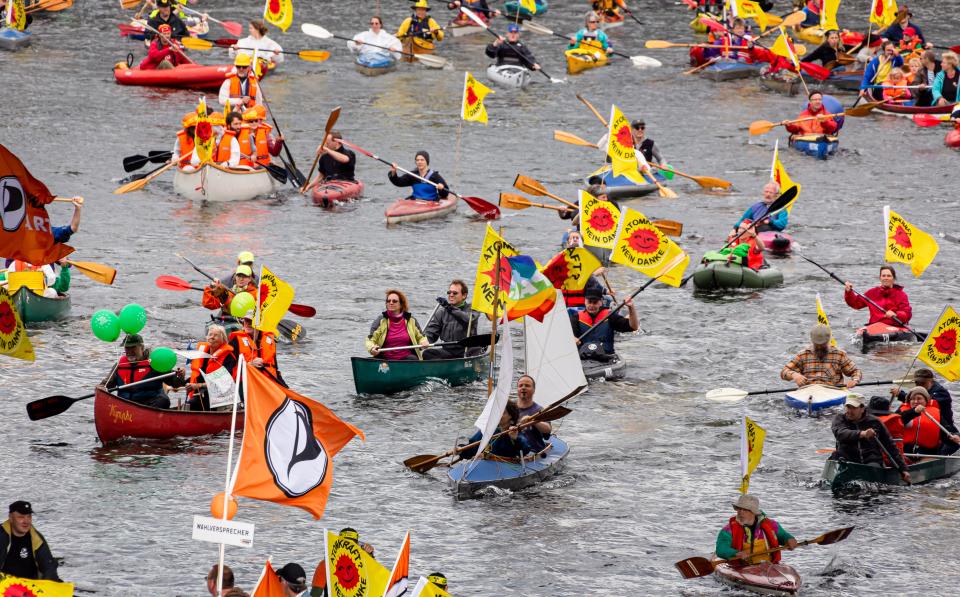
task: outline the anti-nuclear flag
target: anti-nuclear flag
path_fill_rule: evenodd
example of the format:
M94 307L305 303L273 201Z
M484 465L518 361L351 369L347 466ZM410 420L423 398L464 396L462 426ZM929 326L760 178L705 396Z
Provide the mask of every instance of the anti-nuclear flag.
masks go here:
M781 194L792 187L796 187L797 193L792 201L790 201L785 208L789 215L800 194L802 187L800 184L795 182L791 179L782 163L779 159L779 153L778 149L779 139L775 143L775 147L771 172L771 179L779 184Z
M789 59L794 68L799 70L800 66L792 43L785 33L784 28L780 26L780 34L771 48L771 52L777 55Z
M563 250L552 258L541 270L546 277L556 289L565 290L583 290L590 277L601 265L600 261L586 249L581 247L571 247Z
M279 577L273 569L269 559L268 559L255 587L251 593L251 597L286 597L286 593Z
M54 196L42 182L33 177L20 160L0 143L0 224L0 256L13 260L22 260L36 266L48 264L72 253L74 248L61 243L54 243L50 221L44 206L53 201Z
M5 287L0 287L0 353L12 357L30 361L34 361L35 357L31 343L28 337L22 320L12 300Z
M675 243L665 235L643 214L630 208L626 208L621 217L611 257L612 262L626 265L671 286L679 287L684 272L689 262L689 256Z
M293 7L292 0L265 0L263 16L265 20L285 32L289 28L293 21Z
M544 315L552 309L555 303L556 292L552 283L544 274L540 272L537 265L531 257L524 255L519 255L507 258L510 268L510 285L506 302L506 313L509 320L514 320L528 315L542 323Z
M195 127L194 140L195 149L200 163L209 162L212 158L216 140L204 97L200 97L196 111L197 117L197 123Z
M260 279L260 284L258 288L257 309L255 324L256 329L267 332L277 333L277 326L287 312L293 301L295 292L292 286L280 279L265 266L261 266Z
M944 309L939 318L919 350L918 359L925 363L949 381L960 381L960 353L958 339L960 335L960 316L953 307L948 305Z
M613 104L609 120L607 154L611 160L613 176L618 176L626 172L634 172L637 168L637 159L632 135L629 122L625 115Z
M469 72L465 72L464 87L462 102L461 115L462 119L466 121L478 121L486 124L488 120L486 109L483 102L485 97L493 91L475 79Z
M382 597L403 597L408 594L409 582L410 537L410 532L407 531L397 558L385 587Z
M511 271L508 258L520 254L517 250L502 238L488 225L486 231L478 264L474 285L475 291L471 306L473 310L493 316L495 305L498 316L503 313L511 280ZM499 253L499 264L497 258Z
M620 211L614 203L607 201L601 201L584 191L579 191L580 229L584 245L608 249L612 249L621 217Z
M232 480L232 494L301 508L311 513L315 519L321 519L333 481L333 457L355 436L366 439L362 431L340 419L324 405L281 386L256 368L241 366L237 384L243 376L246 396L245 427L240 455Z
M327 594L331 597L373 597L383 595L391 575L389 571L365 551L357 541L340 536L324 529L327 579Z
M837 13L841 0L822 0L821 10L820 27L825 31L835 30L838 31L840 30L837 20Z
M520 0L520 5L531 14L537 14L537 6L535 0Z
M741 452L740 456L741 464L741 479L740 492L744 494L748 492L750 476L760 462L762 456L762 452L765 435L765 430L749 418L744 416L741 439Z
M74 584L45 580L32 580L0 573L0 596L7 597L74 597Z
M883 29L888 26L895 20L898 9L896 0L872 0L871 10L869 21Z
M421 576L418 581L410 597L452 597L451 595L431 582L426 578Z
M7 2L6 23L9 27L20 31L24 31L26 27L26 14L23 0L14 0Z
M931 235L922 231L908 222L887 206L884 206L884 218L886 237L885 243L886 247L884 261L909 264L914 275L918 278L932 262L937 254L939 248L937 243Z
M774 19L769 15L766 14L757 2L750 0L729 0L730 8L734 16L744 19L753 18L764 32Z
M819 325L826 326L829 330L830 326L827 316L824 311L819 293L817 293L816 296L817 320ZM836 339L833 337L831 329L831 333L830 346L837 347Z

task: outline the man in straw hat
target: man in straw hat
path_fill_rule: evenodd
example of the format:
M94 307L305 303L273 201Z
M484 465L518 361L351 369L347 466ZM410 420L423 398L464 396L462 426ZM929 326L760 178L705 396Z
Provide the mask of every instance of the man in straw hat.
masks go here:
M794 382L799 387L811 384L822 384L834 386L846 385L847 388L852 388L860 382L862 373L843 350L830 346L831 333L829 327L817 324L810 332L812 347L805 349L795 356L781 371L781 379Z
M846 399L843 413L835 416L832 425L832 431L836 440L836 449L830 458L848 462L883 467L885 456L900 473L903 480L909 484L910 476L903 458L886 427L876 416L867 412L865 397L857 393L849 393Z
M752 554L783 546L791 550L797 546L797 540L773 519L768 517L760 508L759 498L751 494L741 494L732 504L736 513L718 535L715 548L716 556L725 559L742 558L747 564L754 564L766 560L776 563L780 561L780 552L751 557Z

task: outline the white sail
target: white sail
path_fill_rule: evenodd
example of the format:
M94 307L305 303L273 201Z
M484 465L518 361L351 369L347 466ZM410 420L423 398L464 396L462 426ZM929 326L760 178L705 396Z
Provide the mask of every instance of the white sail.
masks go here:
M483 434L477 453L477 457L481 456L498 425L509 398L509 395L513 385L514 365L514 360L509 321L505 321L502 328L499 344L501 357L500 356L499 376L493 393L488 397L483 411L474 424Z
M525 357L526 374L530 375L536 382L535 400L545 408L574 391L587 385L564 299L561 290L556 290L556 305L546 315L542 324L531 317L524 317Z

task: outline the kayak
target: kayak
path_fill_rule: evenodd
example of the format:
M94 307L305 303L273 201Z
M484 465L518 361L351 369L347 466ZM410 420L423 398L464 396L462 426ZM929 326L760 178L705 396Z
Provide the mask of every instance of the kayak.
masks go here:
M947 133L944 139L945 144L949 147L956 149L960 149L960 129L955 128Z
M484 31L484 28L477 25L464 13L459 12L456 18L450 21L446 28L453 37L460 37ZM485 22L489 21L483 14L477 14L478 17Z
M848 393L847 389L818 384L811 384L785 393L785 401L787 406L810 413L833 407L842 405L845 401Z
M52 321L65 318L69 314L71 307L71 299L69 294L60 296L56 298L44 296L36 293L25 287L21 287L12 296L13 303L24 323L30 323Z
M720 59L699 71L700 76L717 82L748 78L752 77L760 73L762 66L754 63L748 63L727 59Z
M619 355L615 353L612 360L605 362L589 359L584 359L581 362L586 379L591 380L602 379L612 381L620 380L625 377L627 364Z
M397 62L391 55L387 55L375 53L359 54L355 59L355 68L357 72L367 76L376 76L388 73L397 69Z
M468 499L487 487L495 487L511 491L516 491L533 486L558 473L563 467L563 461L569 453L569 446L555 435L550 437L547 447L541 453L522 459L507 459L496 457L478 459L474 465L474 460L463 460L451 467L448 473L448 478L453 492L458 499Z
M897 469L835 460L827 460L822 471L822 478L835 492L846 485L856 482L898 486L905 485ZM951 476L960 471L960 459L933 458L908 465L911 485L922 483Z
M120 85L168 87L201 90L218 90L226 77L233 71L233 66L229 64L211 65L186 64L167 69L142 70L138 67L130 68L123 63L118 63L114 69L115 80Z
M803 87L799 77L787 71L780 71L774 74L765 73L758 78L759 86L763 89L790 96L797 95ZM814 84L809 84L812 88Z
M518 0L512 0L505 3L502 11L504 16L509 19L514 19L517 15L518 9L520 18L530 18L533 16L541 16L547 12L549 7L547 0L535 0L536 13L531 13L528 9L522 6Z
M724 563L718 564L715 568L714 577L721 583L744 591L763 595L786 596L793 596L798 594L802 583L799 573L792 567L786 564L764 561L757 564L734 568L730 564Z
M822 84L828 85L838 90L855 92L859 90L864 72L863 70L851 71L845 70L841 67L833 70L831 74Z
M463 385L482 378L488 373L489 361L487 353L458 359L418 360L401 360L391 361L362 357L352 357L351 362L356 394L391 394L414 388L431 380L441 381L451 386Z
M791 235L783 232L773 231L765 231L758 233L759 240L762 241L766 250L775 255L786 255L792 251L793 240Z
M421 38L411 37L407 37L402 40L403 51L407 54L403 55L402 61L412 63L417 61L415 57L408 54L433 54L435 50L435 43Z
M442 217L456 210L458 201L452 194L445 199L433 201L414 199L399 199L385 209L385 214L388 225L403 222L413 222Z
M254 170L236 170L223 167L217 164L207 163L198 170L186 170L179 167L174 177L174 191L190 200L220 202L249 200L264 195L269 195L277 190L277 185L268 171L264 169Z
M857 339L861 344L862 350L865 352L871 345L880 344L887 344L895 342L914 342L918 341L916 335L903 327L893 326L881 322L877 322L858 329L856 333Z
M493 82L503 87L516 88L524 88L530 83L532 71L524 67L515 65L499 65L501 66L492 65L487 68L487 77Z
M124 438L154 440L165 440L177 437L194 437L218 434L230 431L232 415L232 411L196 411L161 409L146 406L122 398L109 392L104 386L98 386L95 391L94 418L97 434L103 444L108 444ZM238 410L236 421L236 430L242 430L244 426L244 415L242 410Z
M812 134L810 135L791 135L789 141L789 146L811 157L823 160L827 159L828 156L835 155L839 146L838 136Z
M364 189L363 183L359 181L330 180L319 184L312 189L311 197L315 205L323 207L332 207L339 203L344 203L359 197L362 193Z
M608 199L620 201L642 197L656 192L658 188L655 184L642 177L639 173L629 176L625 175L613 176L612 171L609 165L605 165L587 177L584 182L588 185L603 184L606 188ZM663 180L662 175L654 174L659 180Z
M147 23L147 19L132 19L129 24L121 29L120 35L125 36L133 40L145 40L145 29L144 25ZM208 21L200 21L198 24L187 27L190 37L206 39L209 35L210 30Z
M32 33L25 31L20 31L16 29L4 27L0 31L0 49L11 51L17 51L31 44L32 37Z
M580 48L575 48L564 51L567 64L567 73L573 75L594 68L605 66L608 62L608 58L607 53L600 49Z
M705 264L701 264L693 274L693 282L696 289L703 290L746 288L767 288L781 285L783 281L783 275L778 269L771 267L766 267L757 271L732 262L720 261L711 261Z
M950 114L954 107L953 105L939 106L914 106L888 103L878 104L875 109L879 112L901 116L911 117L915 114L932 114L936 115L945 114Z
M590 11L585 14L585 17L592 15L598 16L600 21L599 25L601 30L607 30L619 27L623 25L625 20L625 15L619 12L619 11L612 15L602 12L598 13L593 11Z

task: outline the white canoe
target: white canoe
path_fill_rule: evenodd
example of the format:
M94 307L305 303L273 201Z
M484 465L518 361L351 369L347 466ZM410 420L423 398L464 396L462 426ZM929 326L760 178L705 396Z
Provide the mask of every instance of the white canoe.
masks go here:
M174 188L177 193L191 200L219 202L250 200L259 196L272 194L277 188L274 180L266 170L236 170L225 168L215 164L207 164L197 170L178 169L174 178Z
M524 88L530 83L531 77L531 72L529 69L515 65L505 65L500 66L492 65L487 68L487 76L492 82L504 87L517 88Z
M845 401L849 390L820 384L812 384L785 393L785 401L788 406L800 410L805 410L812 413L824 409L842 405Z

